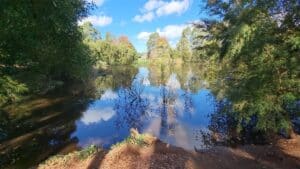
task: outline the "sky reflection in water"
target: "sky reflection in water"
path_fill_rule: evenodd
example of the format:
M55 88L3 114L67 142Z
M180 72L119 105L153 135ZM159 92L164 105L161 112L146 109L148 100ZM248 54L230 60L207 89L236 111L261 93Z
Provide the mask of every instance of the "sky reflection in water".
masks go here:
M158 85L151 82L149 71L147 68L141 66L130 87L120 87L116 90L106 89L99 99L92 102L79 120L76 121L77 129L72 136L79 138L79 145L83 147L93 144L101 145L108 149L113 144L128 137L130 128L136 128L141 132L147 132L153 134L162 140L173 145L185 148L191 150L195 148L201 148L204 146L204 141L202 141L201 132L209 132L208 127L210 120L210 116L214 111L216 104L213 96L208 89L200 89L196 92L192 93L189 88L193 75L191 72L187 74L187 81L181 85L175 73L171 73L164 84L162 82Z

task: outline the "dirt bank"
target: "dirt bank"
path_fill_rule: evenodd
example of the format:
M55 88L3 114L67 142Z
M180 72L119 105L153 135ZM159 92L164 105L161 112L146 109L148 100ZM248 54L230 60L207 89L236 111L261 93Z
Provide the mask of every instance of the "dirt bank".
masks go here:
M256 145L239 146L235 148L224 147L220 146L212 148L208 150L195 152L189 152L179 148L171 146L160 141L149 135L140 135L138 134L113 147L111 150L107 151L96 149L87 150L83 153L78 152L70 154L66 156L56 157L49 159L45 163L38 166L39 169L99 169L146 169L150 168L157 169L179 169L183 168L192 169L261 169L300 169L300 136L298 135L293 138L288 140L284 139L280 139L276 144L260 146Z

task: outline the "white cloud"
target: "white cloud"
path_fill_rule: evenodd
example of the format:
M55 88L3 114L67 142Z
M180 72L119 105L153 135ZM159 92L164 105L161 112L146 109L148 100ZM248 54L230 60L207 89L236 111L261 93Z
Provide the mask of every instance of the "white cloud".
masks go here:
M117 93L113 91L110 89L108 89L108 91L107 89L101 97L101 100L113 100L117 98L118 97Z
M151 11L160 7L164 5L165 4L167 3L161 0L150 0L148 1L147 1L143 8L143 10L150 11Z
M136 15L133 19L134 21L139 22L149 21L149 22L153 20L154 18L154 13L153 12L149 12L141 15Z
M180 82L178 81L177 76L176 74L172 73L169 78L166 84L166 86L169 91L174 91L181 88Z
M177 14L180 15L186 11L189 7L191 3L189 2L192 0L173 0L169 1L157 0L148 0L144 5L142 9L141 10L142 14L138 15L135 16L133 20L137 22L151 21L156 17L164 16L173 14Z
M159 28L152 32L143 31L139 33L138 32L137 38L141 44L145 45L146 41L148 40L150 35L154 32L160 33L158 34L161 36L167 38L167 39L169 43L172 48L176 48L176 46L182 34L182 32L185 28L190 27L193 31L194 25L195 24L204 24L203 21L199 20L193 20L195 21L190 21L185 24L171 25L166 25L165 27Z
M85 125L89 125L91 124L100 122L101 120L103 121L107 121L113 117L116 114L112 107L100 108L95 107L88 110L89 111L84 112L83 117L82 116L81 120Z
M92 15L94 16L90 16L81 20L80 22L79 20L79 25L81 25L86 22L91 22L93 25L98 26L106 26L112 23L112 19L111 17L102 15L103 16L98 16Z
M164 29L159 29L159 28L155 31L161 34L159 35L165 37L170 40L173 39L179 38L181 35L183 30L187 27L188 27L188 25L184 25L184 24L182 25L168 25L163 28Z
M152 32L140 32L137 37L139 40L144 40L144 41L148 40L149 37Z
M157 9L156 12L157 16L161 16L173 14L177 14L179 15L185 12L188 8L190 3L189 0L184 0L182 1L173 1L166 3L162 6Z
M94 3L95 5L100 6L104 3L104 0L85 0L90 3Z
M184 105L185 107L184 102L182 99L178 98L176 98L174 104L175 109L177 114L182 116L184 112Z
M173 42L181 36L182 31L187 27L190 25L181 24L183 25L168 25L162 28L157 28L156 31L160 36L165 37L170 41L174 41ZM137 37L140 40L147 41L149 37L152 32L140 32Z

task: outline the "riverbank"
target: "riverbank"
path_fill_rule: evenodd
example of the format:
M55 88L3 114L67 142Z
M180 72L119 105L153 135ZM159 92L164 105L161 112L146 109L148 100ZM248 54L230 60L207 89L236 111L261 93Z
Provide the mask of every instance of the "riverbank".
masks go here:
M120 143L112 147L111 150L103 150L93 146L86 149L63 156L58 156L52 157L38 166L38 169L55 169L59 168L66 169L92 169L96 168L105 169L119 169L138 168L142 169L149 168L166 168L170 169L175 168L200 169L221 169L228 168L233 169L238 168L251 169L256 168L271 169L293 169L300 168L300 136L297 135L291 139L279 139L276 143L268 145L246 145L233 148L221 146L214 147L206 150L194 152L187 151L181 148L175 147L162 142L151 135L145 134L139 134L135 132L131 132L131 137Z

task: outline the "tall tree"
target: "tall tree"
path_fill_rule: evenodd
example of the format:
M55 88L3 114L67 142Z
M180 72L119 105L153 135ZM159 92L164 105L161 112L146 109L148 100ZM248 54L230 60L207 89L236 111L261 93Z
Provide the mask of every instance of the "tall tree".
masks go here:
M192 50L190 42L191 29L189 27L185 29L184 29L182 33L182 35L177 45L177 51L179 56L185 61L191 61L192 57Z
M162 58L168 58L168 60L171 56L171 48L169 44L167 39L164 37L159 37L156 43L156 47L157 55Z
M148 56L150 58L157 57L156 50L157 46L157 42L160 37L158 33L157 32L153 32L155 33L150 34L149 38L147 42Z
M86 22L81 26L79 27L82 29L80 29L82 33L84 39L92 40L94 41L99 40L101 39L101 35L100 32L97 31L93 26L91 22Z
M164 37L160 37L158 33L156 32L155 32L150 35L148 40L147 43L148 54L148 58L170 58L171 54L172 51L167 39Z

